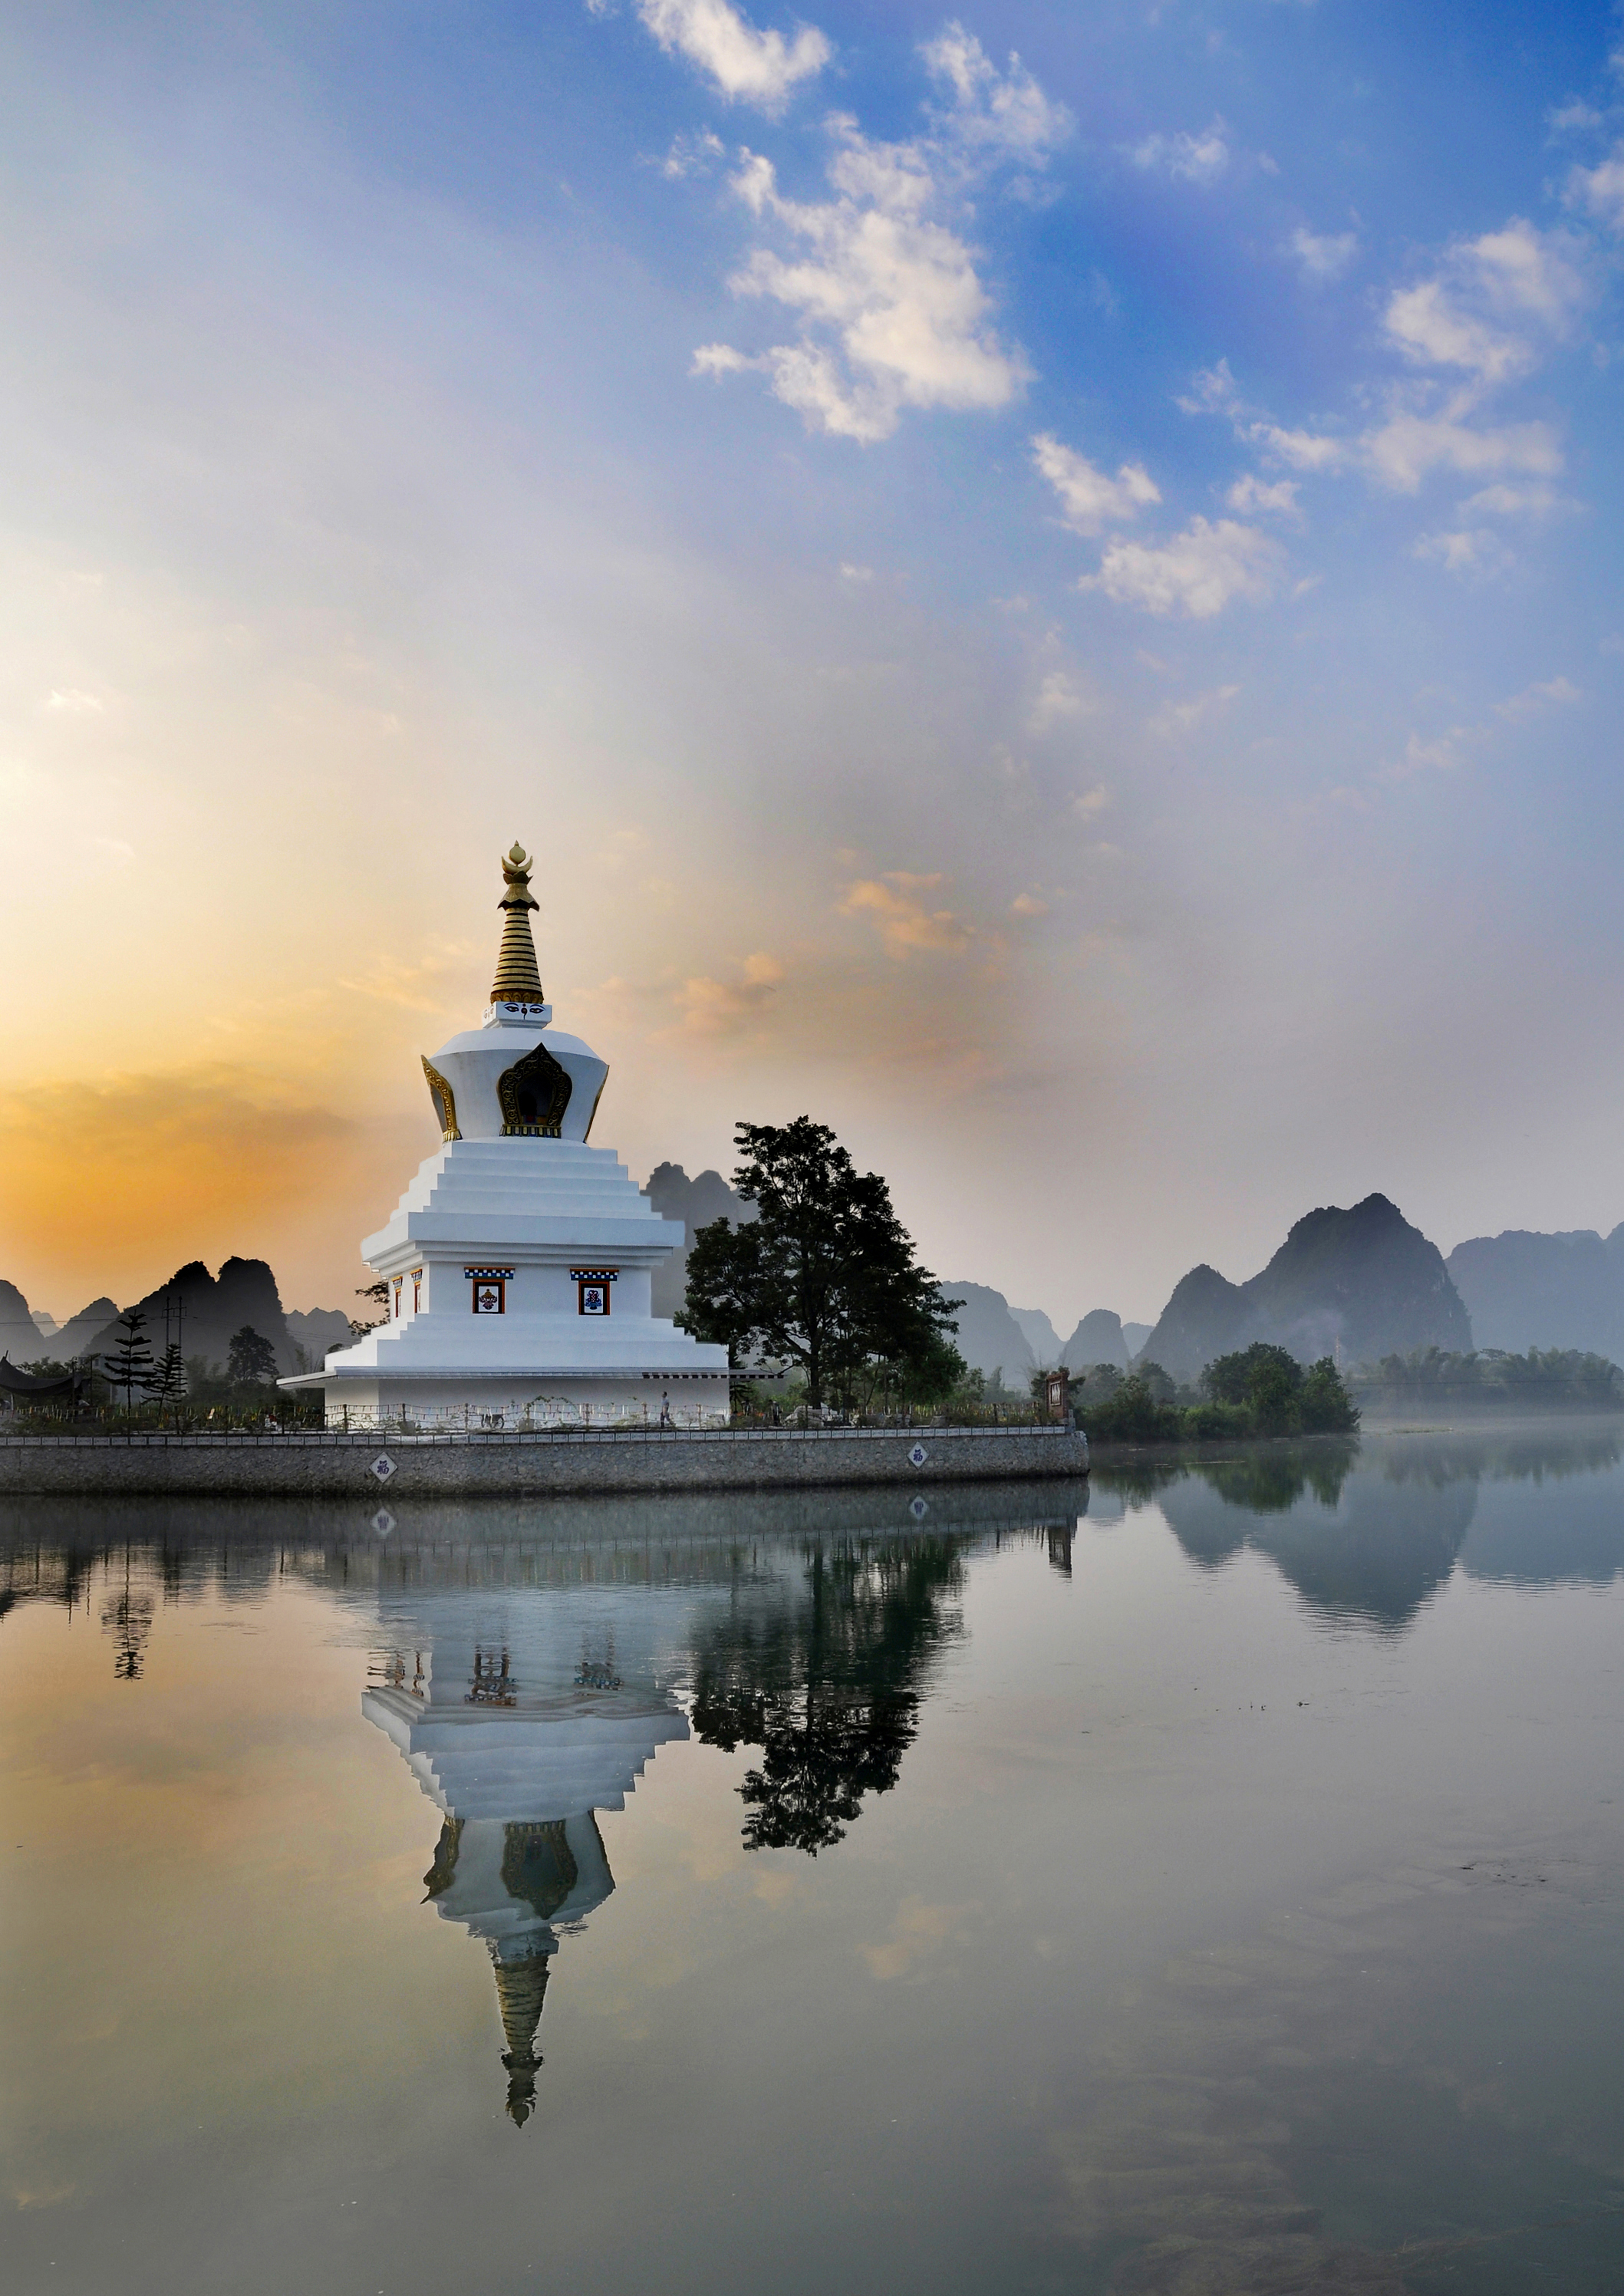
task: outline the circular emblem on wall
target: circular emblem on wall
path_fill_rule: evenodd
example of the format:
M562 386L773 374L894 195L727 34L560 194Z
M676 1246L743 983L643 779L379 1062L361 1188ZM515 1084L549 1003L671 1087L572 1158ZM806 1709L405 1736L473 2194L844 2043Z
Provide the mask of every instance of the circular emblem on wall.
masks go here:
M396 1471L395 1463L386 1455L381 1455L372 1463L370 1471L381 1485L387 1483Z
M907 1455L910 1464L918 1468L925 1464L929 1456L923 1445L916 1442Z
M388 1537L396 1527L396 1520L387 1509L381 1508L372 1520L372 1526L378 1537Z
M909 1505L909 1513L915 1521L923 1521L929 1513L929 1503L921 1496L915 1496Z

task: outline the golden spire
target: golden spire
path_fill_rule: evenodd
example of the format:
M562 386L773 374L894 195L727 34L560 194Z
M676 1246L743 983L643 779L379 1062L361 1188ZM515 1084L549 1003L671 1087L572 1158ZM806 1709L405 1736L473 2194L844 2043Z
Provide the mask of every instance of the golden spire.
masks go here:
M493 1944L491 1950L501 2018L508 2049L499 2060L510 2076L506 2113L521 2128L535 2106L535 2075L543 2062L533 2047L551 1968L545 1953L529 1954L513 1960L504 1960Z
M504 882L504 893L498 906L504 913L504 922L490 1000L493 1004L502 1003L543 1004L544 1000L528 913L539 906L529 892L529 873L532 859L516 841L501 863Z

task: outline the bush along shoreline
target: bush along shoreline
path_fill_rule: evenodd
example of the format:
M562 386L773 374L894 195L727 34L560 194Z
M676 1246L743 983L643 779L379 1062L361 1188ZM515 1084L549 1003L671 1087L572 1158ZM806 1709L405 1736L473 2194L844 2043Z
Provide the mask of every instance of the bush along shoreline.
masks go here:
M1192 1443L1226 1439L1354 1434L1361 1417L1332 1357L1305 1367L1283 1349L1259 1341L1243 1351L1218 1357L1206 1367L1197 1390L1179 1390L1159 1365L1147 1363L1125 1378L1103 1365L1089 1374L1075 1400L1076 1418L1092 1444L1136 1446Z

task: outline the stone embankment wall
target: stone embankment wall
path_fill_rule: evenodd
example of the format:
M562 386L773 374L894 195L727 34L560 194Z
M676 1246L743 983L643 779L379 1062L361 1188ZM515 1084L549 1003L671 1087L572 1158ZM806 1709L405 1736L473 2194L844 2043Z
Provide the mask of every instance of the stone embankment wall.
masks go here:
M881 1485L920 1490L939 1484L1086 1475L1089 1460L1086 1436L1059 1426L1038 1428L802 1431L773 1429L589 1433L187 1435L0 1437L0 1495L313 1496L524 1496L563 1493L748 1489Z

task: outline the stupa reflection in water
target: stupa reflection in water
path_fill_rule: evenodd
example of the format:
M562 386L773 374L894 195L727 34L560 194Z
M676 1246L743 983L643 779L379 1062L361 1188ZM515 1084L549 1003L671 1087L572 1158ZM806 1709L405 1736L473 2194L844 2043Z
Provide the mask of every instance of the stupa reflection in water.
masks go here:
M507 2114L521 2128L535 2107L537 2033L554 1956L615 1888L595 1812L622 1809L645 1765L663 1743L689 1736L688 1721L658 1681L657 1639L665 1620L626 1606L534 1599L489 1606L426 1595L411 1616L389 1620L398 1638L381 1654L374 1683L363 1695L363 1713L392 1738L444 1821L425 1884L437 1913L486 1941L493 1965L509 2077ZM628 1628L641 1647L626 1649Z

